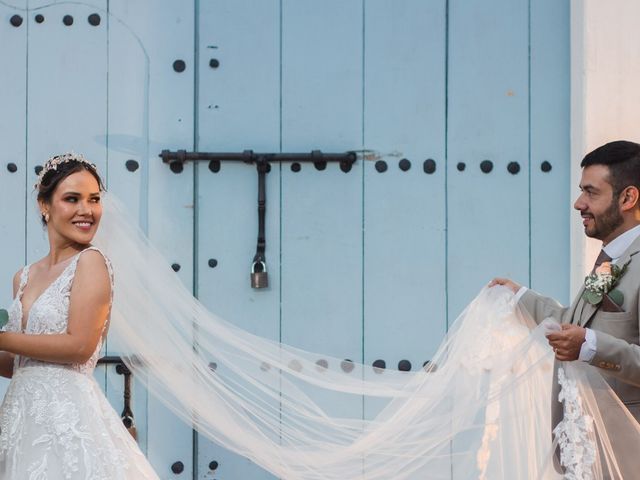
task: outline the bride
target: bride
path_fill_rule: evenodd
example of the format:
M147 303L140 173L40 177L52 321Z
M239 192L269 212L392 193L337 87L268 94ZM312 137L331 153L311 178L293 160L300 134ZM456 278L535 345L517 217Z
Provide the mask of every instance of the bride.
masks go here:
M16 273L8 323L0 337L0 374L12 378L0 410L0 479L144 479L157 477L91 375L107 330L126 364L149 391L202 434L284 479L549 479L562 478L578 479L633 478L638 469L640 429L601 377L586 365L555 362L544 333L555 326L548 321L538 326L517 307L513 293L504 287L484 288L451 327L428 368L414 373L387 371L382 376L366 365L356 365L349 376L339 370L341 359L329 358L320 365L315 354L255 336L212 314L185 289L164 258L128 216L125 206L104 189L95 166L78 154L66 154L47 160L36 185L38 203L49 237L50 255ZM371 418L330 416L320 405L355 400L378 406ZM550 401L555 367L565 415L552 436Z
M49 159L37 181L38 202L49 238L50 252L46 257L16 272L13 283L14 299L9 312L9 322L0 337L0 374L11 379L0 413L0 477L15 479L110 479L121 478L140 479L157 477L116 413L107 401L93 376L101 347L108 330L113 295L114 279L111 263L101 250L90 244L100 222L102 211L100 195L104 188L94 165L80 156L64 155Z

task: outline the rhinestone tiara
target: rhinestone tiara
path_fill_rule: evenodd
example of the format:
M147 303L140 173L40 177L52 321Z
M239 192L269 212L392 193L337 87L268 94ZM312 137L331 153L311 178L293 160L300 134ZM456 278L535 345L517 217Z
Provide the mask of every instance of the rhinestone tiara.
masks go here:
M38 178L34 186L37 191L46 173L52 170L57 170L58 166L69 161L76 161L91 166L95 170L97 170L97 166L88 160L81 154L77 154L73 152L70 152L59 155L53 156L46 161L42 169L38 175Z

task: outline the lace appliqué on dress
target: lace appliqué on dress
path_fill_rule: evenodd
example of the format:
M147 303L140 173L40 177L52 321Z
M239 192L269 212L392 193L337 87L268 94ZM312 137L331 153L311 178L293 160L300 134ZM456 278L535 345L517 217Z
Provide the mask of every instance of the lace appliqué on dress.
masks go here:
M93 378L93 372L103 342L99 342L90 359L82 364L57 364L15 355L13 376L0 410L0 477L33 480L131 480L157 478L152 469ZM71 289L80 251L54 282L32 304L24 329L25 334L58 334L67 331ZM23 269L19 290L10 309L7 331L21 332L23 315L20 300L28 278L29 265ZM111 280L111 303L113 300L113 272L110 260L95 247L87 247L98 251L103 255Z
M596 459L596 447L593 438L593 418L584 412L576 380L568 379L563 368L558 368L558 381L560 386L559 401L564 403L564 414L563 419L553 430L560 448L560 463L566 470L564 478L568 480L593 480L594 477L592 467Z

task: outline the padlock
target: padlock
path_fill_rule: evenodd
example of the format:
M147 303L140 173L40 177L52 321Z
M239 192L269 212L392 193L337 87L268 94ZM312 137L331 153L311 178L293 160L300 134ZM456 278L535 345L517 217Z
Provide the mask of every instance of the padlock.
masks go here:
M261 261L256 261L252 263L251 274L251 287L255 289L268 288L268 276L265 262ZM261 271L256 271L256 267L259 263L261 266Z

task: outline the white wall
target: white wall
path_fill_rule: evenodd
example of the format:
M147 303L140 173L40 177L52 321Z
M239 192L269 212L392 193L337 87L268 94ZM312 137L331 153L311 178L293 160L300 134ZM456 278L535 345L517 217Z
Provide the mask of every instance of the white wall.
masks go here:
M571 0L571 101L572 118L571 161L572 165L571 184L572 200L577 197L581 171L579 164L585 154L607 142L621 139L640 142L640 30L636 27L640 14L640 3L636 0ZM571 290L572 296L578 291L600 248L600 242L585 238L579 216L575 211L572 215L571 234Z

